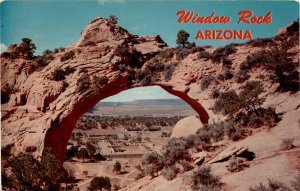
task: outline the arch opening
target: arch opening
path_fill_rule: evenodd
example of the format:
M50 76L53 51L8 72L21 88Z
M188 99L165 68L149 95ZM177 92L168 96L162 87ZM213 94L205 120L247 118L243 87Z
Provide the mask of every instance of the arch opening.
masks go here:
M121 174L113 174L112 168L114 163L117 160L121 162L123 168L122 173L135 174L135 165L140 164L143 156L146 152L153 151L160 152L163 146L167 144L170 136L176 123L183 118L190 116L196 116L199 114L189 104L178 95L183 96L177 92L176 96L163 88L159 86L151 86L149 87L140 87L120 92L119 94L103 99L84 114L79 117L71 131L71 137L67 140L66 151L64 154L64 166L75 174L77 180L84 175L83 171L90 176L102 176L106 175L111 178L114 177L118 179ZM87 149L90 156L85 156L81 153L81 149ZM107 169L105 174L97 171L101 168ZM91 166L96 167L97 164L97 168L91 168ZM80 169L76 168L80 165Z
M51 128L46 132L44 144L44 148L50 147L56 155L59 160L63 162L68 141L70 138L73 130L79 118L87 112L94 108L98 102L107 98L115 95L121 92L133 88L128 88L127 84L116 83L112 83L114 84L107 85L107 87L102 90L101 94L94 94L92 93L85 96L73 107L71 113L64 117L60 119L60 114L57 115L58 117L51 121ZM161 85L157 85L170 94L179 98L184 101L191 106L198 115L202 123L207 123L209 118L209 117L205 109L198 102L187 95L186 93L174 90L170 87Z

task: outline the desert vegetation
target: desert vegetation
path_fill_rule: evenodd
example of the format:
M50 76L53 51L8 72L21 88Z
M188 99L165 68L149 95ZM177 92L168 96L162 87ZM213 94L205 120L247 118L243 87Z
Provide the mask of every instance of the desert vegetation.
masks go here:
M104 177L100 176L102 177L94 177L91 182L89 187L88 188L89 191L100 190L104 189L108 191L112 190L111 189L111 185L112 186L109 178L108 177Z
M2 158L2 160L5 164L2 170L2 185L5 190L48 190L46 191L55 190L59 190L61 183L67 183L69 178L67 173L65 169L61 165L54 154L52 154L51 149L45 148L42 156L41 161L36 160L31 154L23 153L16 156L10 156L7 158ZM5 153L6 157L11 154L9 152Z
M128 131L140 131L144 130L153 131L157 131L161 130L160 127L167 126L174 126L179 120L183 118L183 116L160 117L142 116L112 116L86 115L82 117L81 117L78 122L76 126L76 129L80 129L84 130L96 128L100 127L101 129L121 127L127 130Z
M221 188L223 184L222 183L220 180L220 178L212 174L211 169L209 166L202 166L197 168L197 170L193 172L192 179L192 189L195 190L200 191L213 190L217 190Z

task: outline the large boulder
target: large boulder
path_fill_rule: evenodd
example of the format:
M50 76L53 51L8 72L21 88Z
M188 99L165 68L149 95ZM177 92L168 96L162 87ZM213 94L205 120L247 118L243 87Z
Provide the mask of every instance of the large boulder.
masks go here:
M184 118L177 122L177 123L174 127L171 135L172 139L174 137L187 137L188 135L195 134L199 128L200 128L203 126L200 120L200 119L195 116L192 116Z

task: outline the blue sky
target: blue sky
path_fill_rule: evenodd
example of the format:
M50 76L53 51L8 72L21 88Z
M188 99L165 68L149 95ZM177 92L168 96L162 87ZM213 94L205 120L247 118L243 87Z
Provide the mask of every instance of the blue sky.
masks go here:
M81 30L95 17L107 17L110 15L116 15L119 19L119 25L129 30L131 33L139 35L155 35L159 34L165 42L171 46L175 46L177 32L181 29L183 29L190 33L190 41L194 41L199 45L211 45L215 47L222 46L234 42L232 41L195 40L196 33L200 30L212 29L250 29L254 38L269 37L274 36L279 29L299 18L299 6L297 2L279 1L224 1L182 0L178 1L166 0L153 0L133 1L125 0L69 1L49 0L47 1L5 1L1 3L1 48L20 41L21 37L30 37L37 46L37 54L41 54L46 49L52 49L66 46L75 42L79 39ZM196 12L204 16L209 16L213 11L218 15L230 16L233 21L229 24L217 24L213 25L203 24L178 24L176 12L183 9ZM257 25L237 24L238 18L238 12L245 9L252 10L257 16L266 15L269 11L273 12L273 19L271 24L267 25ZM169 98L168 94L162 93L159 87L150 87L148 92L144 89L130 90L128 94L124 95L126 99L147 98L151 95L155 98ZM137 97L132 92L136 91ZM117 99L121 99L120 95Z

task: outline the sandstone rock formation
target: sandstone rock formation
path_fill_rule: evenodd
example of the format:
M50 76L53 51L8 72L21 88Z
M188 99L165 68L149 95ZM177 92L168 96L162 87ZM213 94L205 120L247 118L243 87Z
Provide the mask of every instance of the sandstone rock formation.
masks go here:
M243 83L238 83L234 78L226 80L220 80L216 77L225 70L222 64L215 64L210 59L198 58L198 48L186 52L168 47L159 36L151 37L140 37L133 35L109 20L98 18L89 23L78 42L65 48L66 49L42 58L43 64L37 59L28 59L13 55L13 49L8 49L6 55L1 55L1 86L7 85L16 88L11 95L8 103L2 104L2 146L14 143L14 153L24 152L28 147L37 149L32 153L35 157L39 158L44 147L51 147L59 159L63 161L65 150L73 129L78 118L92 108L101 100L125 90L136 87L158 85L170 93L186 101L197 112L202 123L211 122L226 118L222 114L217 115L212 112L212 107L215 101L211 93L214 90L226 91L232 89L239 91ZM293 118L292 122L293 132L299 132L293 128L300 124L294 121L299 120L299 93L279 93L275 91L279 84L268 81L268 73L262 69L249 73L251 79L261 79L266 90L263 95L266 99L265 106L275 107L277 112L289 111L289 114L283 115L283 121ZM239 65L247 56L260 50L267 49L263 46L254 46L250 44L235 45L236 52L228 56L232 61L231 70L234 74L239 72ZM208 76L213 76L217 79L206 89L201 89L201 80ZM293 57L294 62L299 62L298 57L299 46L289 47L289 52ZM60 71L75 70L66 73L62 80L54 80L53 74L60 69ZM176 179L166 184L162 185L161 188L173 183L181 183L183 179ZM212 53L215 49L205 46L205 51ZM279 44L285 40L277 38L274 42ZM267 142L265 147L273 147L272 142ZM276 103L278 97L282 98L282 102ZM280 134L284 130L278 129L276 135ZM269 141L275 138L269 135ZM290 103L291 98L296 102ZM154 64L159 62L162 66ZM158 182L162 181L159 176ZM251 151L260 149L251 149Z
M191 75L185 76L176 68L177 77L166 83L161 72L156 74L152 82L145 84L133 79L132 71L145 66L147 62L161 51L169 48L159 36L151 37L139 37L131 34L111 21L97 17L85 28L79 41L59 52L51 55L50 62L41 67L37 59L28 59L18 56L13 56L15 50L11 47L6 54L1 55L1 84L3 88L6 84L18 90L11 95L8 103L2 105L2 146L14 143L15 153L25 151L27 147L37 146L34 156L39 157L44 147L52 147L59 159L63 160L65 149L77 119L103 99L128 89L140 86L158 85L170 93L180 97L192 106L199 115L202 122L207 123L209 118L205 109L189 92L189 87L185 85L187 78ZM67 68L75 71L65 76L64 81L53 80L53 73L58 69L67 70Z

